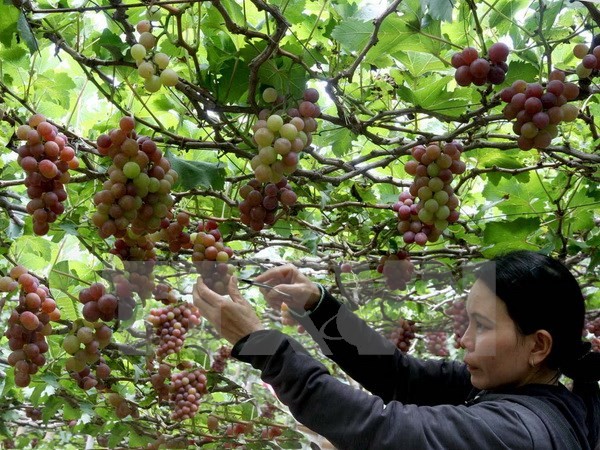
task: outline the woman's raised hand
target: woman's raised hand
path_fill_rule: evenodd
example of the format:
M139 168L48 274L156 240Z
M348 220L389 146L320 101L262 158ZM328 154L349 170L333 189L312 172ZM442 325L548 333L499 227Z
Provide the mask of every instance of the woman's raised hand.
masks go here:
M265 289L260 289L267 302L274 308L279 308L282 303L286 303L291 309L302 312L311 308L318 302L321 294L319 287L307 277L301 273L297 267L291 264L275 267L266 271L255 278L255 281L267 284L276 287L277 291ZM290 297L280 294L282 293L288 294Z
M228 289L228 294L231 300L218 294L207 287L199 276L193 290L193 301L200 311L201 315L209 321L216 329L218 333L232 344L234 344L247 335L255 331L263 329L261 322L250 303L240 294L237 284L237 278L232 276L229 282Z

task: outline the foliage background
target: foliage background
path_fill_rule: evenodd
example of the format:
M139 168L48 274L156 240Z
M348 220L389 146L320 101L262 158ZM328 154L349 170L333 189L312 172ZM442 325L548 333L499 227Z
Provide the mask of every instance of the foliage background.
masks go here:
M105 178L109 162L97 154L94 139L117 125L119 116L134 114L140 134L152 135L181 175L175 190L176 209L193 213L195 221L209 218L219 219L226 240L236 250L241 272L249 276L280 261L293 261L322 282L383 333L396 328L398 316L416 320L422 330L452 330L444 306L465 296L469 264L514 248L540 249L560 257L575 272L586 293L591 320L600 306L600 200L597 114L600 111L596 83L582 85L578 121L560 126L560 135L543 151L519 151L511 127L501 115L499 90L517 79L545 82L551 68L566 70L569 81L578 81L571 47L580 42L589 43L600 23L594 4L558 0L397 0L392 2L277 0L175 1L59 0L0 4L0 274L19 262L47 281L62 312L63 326L49 339L51 345L49 363L26 390L12 384L12 369L6 364L6 338L0 338L0 437L19 448L141 447L167 436L167 447L184 446L190 443L220 449L231 440L223 432L209 433L205 425L208 412L220 416L223 423L257 420L257 430L271 422L260 417L260 404L277 402L252 371L233 362L224 374L211 379L211 391L193 423L171 423L168 407L157 403L145 372L143 356L121 355L115 346L110 364L115 378L114 389L139 405L140 419L117 420L100 391L81 392L65 371L60 329L80 315L76 293L98 278L102 269L120 264L107 252L112 244L99 238L89 219L95 209L91 199ZM249 160L255 154L250 130L262 103L260 92L272 85L290 99L298 99L305 87L317 87L323 112L311 148L302 154L300 168L290 178L300 201L272 227L255 234L239 222L238 189L252 177ZM415 144L454 139L463 141L468 170L453 183L460 198L461 220L447 229L443 239L424 248L409 248L418 272L406 291L390 292L374 269L381 256L403 246L391 205L412 180L402 168ZM34 112L44 113L72 140L83 163L68 186L67 212L52 227L46 238L33 236L31 218L25 212L26 199L22 172L16 161L16 128ZM181 82L154 94L147 94L128 50L137 38L134 27L151 5L161 11L158 48L170 56ZM483 50L499 39L512 47L506 83L496 88L457 87L449 61L452 54L469 45ZM172 254L161 248L157 279L166 279L188 299L194 275L182 276L189 253ZM257 436L245 436L246 448L302 448L308 444L279 403L275 422L286 427L281 439L267 442ZM181 357L210 367L210 357L222 343L205 327L194 333ZM139 345L144 318L152 304L140 305L134 322L120 325L117 344ZM256 301L267 324L297 335L295 327L282 325L277 312ZM29 421L26 408L40 407L43 421ZM1 320L8 318L10 299L0 302ZM353 274L340 274L340 262L350 261ZM428 356L421 338L411 352ZM304 336L298 336L312 350L315 346Z

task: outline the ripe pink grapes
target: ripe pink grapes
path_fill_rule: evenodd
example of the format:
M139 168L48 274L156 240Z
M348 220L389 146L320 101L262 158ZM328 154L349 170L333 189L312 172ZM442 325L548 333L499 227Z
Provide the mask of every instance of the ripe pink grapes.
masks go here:
M471 47L467 47L463 51L453 55L451 61L452 66L457 69L455 73L455 81L461 86L469 86L471 83L477 86L481 86L487 83L496 84L500 84L505 80L505 76L508 70L507 59L509 53L509 49L504 43L495 43L488 49L488 58L479 57L478 51Z
M563 71L555 70L550 73L549 79L545 86L538 83L527 83L522 80L517 80L509 87L502 90L500 94L501 100L507 104L503 110L504 117L508 120L513 120L513 130L518 136L517 143L520 149L527 150L534 148L543 149L549 146L553 138L558 135L558 125L562 122L572 122L577 118L579 111L578 107L568 102L577 98L579 94L579 88L575 83L565 82L565 75Z
M466 168L465 163L459 159L464 148L457 141L441 145L431 144L427 146L419 145L412 149L413 160L408 161L405 165L405 169L408 174L414 176L414 180L408 190L400 194L398 202L392 206L397 213L399 221L397 227L398 232L402 234L404 242L408 244L415 243L422 246L429 242L436 242L448 225L457 221L459 216L458 209L459 202L451 185L454 175L463 173Z
M29 120L28 124L19 126L16 132L18 138L27 142L18 148L18 162L26 174L24 183L27 188L27 195L31 200L27 205L26 209L33 219L33 232L38 235L45 235L49 230L49 224L55 222L58 216L64 212L65 208L63 203L67 198L67 193L64 187L70 180L69 169L75 169L79 166L79 162L75 155L75 150L68 145L67 137L58 131L56 127L48 122L42 114L34 114Z

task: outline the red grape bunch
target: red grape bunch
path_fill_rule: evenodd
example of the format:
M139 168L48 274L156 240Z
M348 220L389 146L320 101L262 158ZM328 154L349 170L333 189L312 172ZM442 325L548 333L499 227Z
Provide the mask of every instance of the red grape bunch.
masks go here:
M221 346L213 357L213 361L211 365L211 370L221 373L223 372L227 364L228 360L231 356L231 348L226 346Z
M600 353L600 338L593 338L591 341L591 346L592 344L591 351Z
M155 232L160 229L162 219L168 216L174 202L170 194L171 188L178 178L178 174L171 167L170 163L157 148L156 143L146 136L138 137L134 130L135 122L132 117L123 117L120 121L120 128L99 136L97 141L98 151L101 155L108 156L113 160L107 172L110 178L103 183L103 188L93 196L97 210L92 217L92 221L99 229L99 234L103 239L111 236L124 237L127 229L138 235Z
M446 315L451 317L453 322L454 338L455 342L454 343L454 348L460 348L460 340L464 334L468 326L469 320L467 315L465 302L461 301L455 301L444 311Z
M207 392L207 379L204 370L200 369L192 371L184 371L177 373L171 375L170 394L170 400L173 405L172 420L185 420L194 417L198 411L202 396Z
M137 417L139 414L135 405L129 403L124 397L117 393L112 392L107 395L107 400L110 405L115 408L115 414L119 419L123 419L130 415Z
M18 162L26 174L24 183L27 188L27 194L31 201L27 204L26 209L33 218L33 232L38 235L45 235L49 230L49 224L55 222L58 216L64 212L65 208L63 204L67 197L67 193L64 186L70 179L69 169L75 169L79 166L79 162L75 155L75 150L68 145L67 137L58 131L56 127L48 122L42 114L34 114L29 120L27 125L20 125L16 132L18 138L27 142L18 148Z
M581 61L576 68L576 73L579 78L588 78L599 72L596 71L600 70L600 45L593 45L592 49L591 47L583 43L581 43L574 46L573 53L575 57L581 60Z
M474 48L468 47L461 52L454 54L451 59L452 66L456 68L455 79L458 85L463 86L469 86L471 83L477 86L481 86L487 83L496 84L500 84L505 80L505 76L508 70L507 60L509 52L509 48L503 43L499 42L492 45L489 49L487 58L479 57L478 51Z
M171 354L178 353L183 346L187 331L200 323L200 316L199 312L195 306L184 302L178 305L168 305L164 307L151 310L148 319L155 329L155 333L159 341L159 345L156 352L159 361Z
M449 356L449 352L447 346L447 333L443 331L439 331L435 332L425 332L425 339L427 351L431 354L435 356L441 357L445 357Z
M208 220L198 225L197 232L191 235L191 242L193 242L193 247L192 260L198 272L202 277L203 281L209 288L222 295L226 294L230 276L234 268L227 262L232 258L234 254L233 250L224 244L221 233L218 228L217 222L213 220Z
M522 80L517 80L509 87L502 90L500 94L501 100L507 104L503 110L504 117L508 120L514 120L513 131L519 136L517 140L518 147L523 150L529 150L533 148L543 149L549 146L553 138L558 135L558 125L562 122L571 122L575 120L579 113L578 107L566 102L576 99L579 94L579 88L575 83L565 82L565 73L559 70L555 70L550 73L549 80L544 87L538 83L528 83Z
M399 319L397 328L393 330L390 334L389 339L402 353L407 353L415 336L417 328L413 320Z
M286 175L293 173L297 167L300 152L312 142L311 133L317 129L316 119L321 113L320 109L316 104L320 96L316 89L309 88L304 91L303 100L299 103L297 108L289 108L286 113L282 110L272 111L268 109L262 110L259 115L259 119L253 126L253 140L257 144L259 152L251 161L251 166L258 181L262 183L270 182L277 183ZM282 99L274 88L267 88L263 93L263 100L276 106L282 106Z
M35 276L31 275L25 267L18 265L11 269L8 277L0 277L0 292L12 292L19 288L19 304L11 313L8 320L8 326L4 334L7 339L11 352L8 357L8 363L15 368L14 377L15 386L25 387L30 384L31 378L46 361L44 354L48 351L48 344L45 338L53 332L50 322L60 320L60 313L56 306L56 302L50 297L49 289L38 280Z
M166 380L171 378L171 368L168 364L160 363L157 372L151 374L150 378L151 384L157 393L159 400L167 400L169 396L169 386L165 382Z
M443 145L431 144L427 146L419 145L412 149L413 160L408 161L405 165L405 169L408 174L414 176L414 180L408 191L400 194L398 202L392 206L397 213L399 221L397 227L398 232L402 233L404 242L408 244L415 243L419 245L437 241L449 224L454 223L458 220L459 214L457 209L459 202L451 185L454 175L464 173L466 166L460 159L463 148L459 142L450 142Z
M402 290L406 288L406 284L410 281L414 271L414 266L409 257L409 253L404 250L400 250L396 253L382 256L377 267L377 271L383 274L386 281L386 285L391 289L397 289Z
M136 25L136 29L139 34L138 42L132 46L130 51L132 57L135 61L138 69L138 73L144 80L144 87L148 92L153 93L158 91L162 85L169 86L175 86L178 81L178 75L176 71L168 67L170 60L169 56L162 52L158 52L156 48L157 38L152 33L152 24L150 20L142 20Z
M151 297L154 287L153 269L156 263L156 254L154 248L154 243L149 235L143 235L139 236L127 234L122 238L115 241L114 248L109 251L115 254L123 261L123 265L126 272L123 274L114 274L112 280L117 296L121 299L129 299L124 301L129 304L134 309L133 297L133 293L137 293L140 299L144 300ZM126 317L119 317L125 320L131 316Z
M178 302L177 292L170 286L162 283L158 283L155 287L153 291L153 295L155 299L161 302L166 305L174 304Z
M100 389L104 388L104 382L110 375L111 369L101 357L101 349L105 348L111 342L112 334L112 329L105 324L97 323L92 323L79 319L73 323L70 333L65 336L62 345L64 351L71 356L66 360L65 367L72 377L78 384L81 389L88 390L94 387Z
M121 312L121 305L116 295L107 293L105 286L101 283L93 283L87 288L82 289L79 293L78 299L83 305L82 314L85 319L90 322L96 322L101 319L106 322L114 320Z
M256 179L254 179L240 189L240 194L243 200L239 203L240 215L240 221L251 228L255 231L259 231L263 229L265 225L273 226L277 219L276 214L280 204L286 209L294 205L297 200L297 195L288 183L286 178L283 178L276 183L268 183L263 185Z
M151 238L156 241L163 241L168 244L170 252L175 253L179 252L182 248L189 249L193 247L189 233L183 230L190 224L190 215L184 212L179 212L174 221L170 221L165 217L161 222L161 227L160 231L151 235Z
M586 326L587 330L591 333L596 337L600 337L600 317L597 318L592 321L588 322L587 322Z

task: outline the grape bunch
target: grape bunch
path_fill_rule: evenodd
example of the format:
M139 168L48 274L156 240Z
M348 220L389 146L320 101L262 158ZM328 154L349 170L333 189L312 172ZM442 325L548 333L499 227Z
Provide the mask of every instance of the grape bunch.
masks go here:
M198 225L197 232L191 235L191 242L193 242L193 247L192 260L204 283L212 290L222 295L226 294L228 285L233 268L228 262L233 256L233 250L229 247L224 245L221 233L218 228L217 222L213 220L209 220Z
M398 201L392 207L397 213L399 221L397 227L398 232L402 233L404 242L408 244L415 243L419 245L437 241L448 225L457 221L459 216L457 209L459 202L451 185L454 174L463 174L467 166L460 159L463 148L459 142L450 142L443 145L431 144L427 146L419 145L414 147L411 152L414 159L406 162L405 169L408 174L414 176L414 180L408 191L400 194Z
M114 274L112 280L117 296L134 307L133 298L133 293L137 293L142 300L149 298L152 294L154 287L153 269L156 263L156 255L153 242L150 235L144 235L138 236L128 233L121 239L115 240L114 248L109 251L116 255L123 261L123 265L126 272L123 274ZM127 318L131 317L129 314Z
M211 365L211 370L221 373L223 372L227 364L228 359L231 357L231 348L225 346L221 346L213 357L213 361Z
M26 207L28 213L32 215L34 233L38 235L45 235L49 230L49 224L55 222L58 216L64 212L65 208L63 204L67 197L67 193L64 187L70 180L69 169L75 169L79 166L79 162L75 155L75 150L68 145L67 137L58 131L56 127L48 122L42 114L34 114L29 120L27 125L20 125L16 132L18 138L27 142L18 148L18 162L26 174L24 183L27 188L27 195L31 199Z
M159 340L159 344L156 353L159 360L171 354L178 353L183 346L187 331L200 323L199 312L195 306L187 303L182 303L178 305L168 305L164 307L151 310L148 319L155 329L155 333Z
M443 331L431 332L425 332L425 340L427 351L431 354L435 356L441 357L445 357L449 356L449 352L447 346L447 333Z
M207 392L207 379L204 370L200 369L192 371L182 371L171 376L170 393L170 400L173 405L172 420L185 420L195 416L198 411L202 396Z
M56 321L60 319L60 313L56 306L56 302L50 297L49 289L34 276L30 274L24 266L19 265L10 269L9 276L0 278L0 292L12 292L19 288L19 304L11 313L8 319L8 326L4 333L11 351L8 357L8 363L15 368L14 379L15 385L19 387L27 387L31 381L31 375L35 374L46 361L45 354L49 348L45 337L52 333L52 327L49 321Z
M162 283L158 283L155 287L153 291L153 295L155 299L161 302L166 305L174 304L178 302L178 298L175 290L170 286Z
M509 48L503 43L498 42L492 45L489 49L487 58L479 57L478 51L474 48L468 47L461 52L454 54L451 59L451 64L456 70L455 75L455 79L458 85L463 86L469 86L471 83L477 86L481 86L487 83L496 84L501 84L505 79L506 74L508 70L507 60L509 52Z
M101 283L93 283L87 288L82 289L79 293L78 299L83 305L82 314L85 319L90 322L96 322L100 319L106 322L114 320L118 316L119 310L119 299L114 295L106 292L105 286Z
M130 52L137 65L138 73L144 80L144 87L148 92L153 93L158 91L162 85L169 86L175 86L178 81L178 75L176 71L168 67L170 60L169 56L156 50L157 38L152 33L152 22L149 20L142 20L136 24L136 29L139 34L138 42L131 47Z
M397 289L402 290L406 288L406 284L410 281L414 271L414 266L409 257L408 252L400 250L394 254L382 256L377 267L377 271L383 275L386 281L386 285L391 289Z
M261 439L269 440L273 440L282 435L283 431L280 427L276 426L271 426L267 427L261 431Z
M69 335L65 336L62 345L63 350L71 356L66 360L65 367L72 377L78 384L81 389L88 390L94 387L100 389L104 388L104 382L110 375L111 369L102 358L100 351L110 344L113 332L111 328L104 324L98 323L91 323L80 319L73 322Z
M288 183L286 178L283 178L276 183L261 184L257 179L254 179L240 189L240 194L243 200L239 203L240 215L240 221L251 228L255 231L259 231L263 229L265 225L271 226L276 222L277 218L276 214L280 204L286 209L294 205L297 200L297 195Z
M114 129L108 134L100 135L97 140L98 152L104 156L109 156L113 161L107 172L110 178L103 183L103 189L96 193L93 199L97 209L91 220L99 229L99 235L103 238L125 236L126 230L130 228L133 233L138 235L155 232L160 229L162 219L168 216L174 202L170 194L171 188L178 178L178 174L171 167L170 163L157 148L156 143L146 136L138 137L134 130L135 122L132 117L124 117L120 120L119 129Z
M115 413L118 419L123 419L130 415L135 416L139 415L137 409L134 405L129 403L124 397L119 394L115 392L112 392L107 395L107 400L110 405L115 408Z
M454 338L455 342L454 343L454 348L460 348L460 340L464 334L468 326L469 320L467 315L465 302L461 301L454 301L449 307L444 310L445 314L451 317L453 322Z
M587 322L586 326L587 330L591 333L596 337L600 337L600 317L598 318L597 318L592 321Z
M258 120L252 127L254 132L253 139L258 147L259 152L251 161L251 166L258 181L262 183L270 182L277 183L286 175L293 173L297 167L300 152L312 142L311 133L317 129L316 119L321 113L320 109L316 104L320 96L316 89L309 88L304 91L303 100L299 103L297 108L291 108L286 111L265 109L259 113ZM263 100L276 106L283 107L283 100L274 88L268 88L263 91Z
M593 338L591 341L591 346L592 344L591 351L600 353L600 338Z
M151 238L156 241L160 240L167 243L170 252L175 253L179 252L182 248L189 249L193 247L189 233L183 230L190 224L190 215L184 212L179 212L173 221L169 221L166 217L161 222L161 228L159 232L153 234Z
M165 382L166 380L171 378L171 368L168 364L160 363L157 372L151 374L150 378L151 384L157 393L159 400L167 400L169 396L169 386Z
M571 122L575 120L579 113L578 107L567 102L577 98L579 94L579 88L575 83L565 82L565 73L559 70L555 70L550 73L549 79L545 86L538 83L527 83L522 80L517 80L509 87L502 90L500 94L501 100L507 104L503 110L504 117L508 120L514 120L513 131L519 136L517 140L518 147L523 150L529 150L533 148L543 149L549 146L553 138L558 135L558 125L562 122Z
M600 45L594 45L591 47L583 43L581 43L574 46L573 53L575 57L582 61L576 66L576 73L580 79L588 78L595 74L597 74L600 69Z
M399 319L397 328L393 330L390 334L389 339L402 353L407 353L410 348L412 340L414 339L417 328L413 320Z

